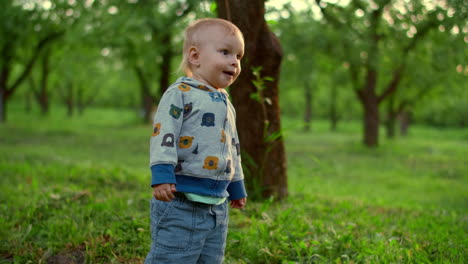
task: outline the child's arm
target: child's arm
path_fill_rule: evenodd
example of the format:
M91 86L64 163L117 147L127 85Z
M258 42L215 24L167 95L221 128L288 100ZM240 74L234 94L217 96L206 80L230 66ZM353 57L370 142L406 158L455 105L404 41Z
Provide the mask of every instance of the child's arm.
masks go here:
M153 195L155 198L156 199L162 201L170 201L175 198L174 194L172 193L176 192L175 184L160 184L153 186Z
M153 195L157 200L166 201L171 201L174 197L173 192L176 192L176 178L174 173L174 169L178 161L177 154L177 142L183 121L183 111L184 103L181 95L182 91L176 88L170 87L164 94L161 99L154 118L154 123L153 133L150 142L150 166L152 178L151 179L151 185L153 188Z
M242 209L245 207L247 200L247 195L246 190L244 184L244 176L241 163L240 150L240 146L238 136L236 131L234 140L236 144L237 153L238 157L235 163L235 173L231 182L228 186L227 190L230 196L231 203L231 207L237 209Z
M231 203L230 202L232 208L239 209L243 209L245 207L247 200L247 198L245 197L237 200L232 200Z

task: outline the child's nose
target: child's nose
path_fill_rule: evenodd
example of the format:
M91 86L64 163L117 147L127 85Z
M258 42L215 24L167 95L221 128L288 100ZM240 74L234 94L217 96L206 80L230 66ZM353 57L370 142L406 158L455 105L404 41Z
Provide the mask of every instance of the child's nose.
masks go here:
M239 60L235 57L234 56L231 60L231 63L232 65L237 67L239 63Z

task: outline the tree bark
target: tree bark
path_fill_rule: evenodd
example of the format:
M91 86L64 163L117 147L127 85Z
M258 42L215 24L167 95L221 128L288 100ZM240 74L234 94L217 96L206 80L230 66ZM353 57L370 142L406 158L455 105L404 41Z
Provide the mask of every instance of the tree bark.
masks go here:
M407 136L408 134L409 127L411 123L411 112L409 111L403 111L399 114L400 126L400 132L401 136Z
M74 84L72 80L67 78L67 80L65 81L63 86L58 90L59 92L60 98L67 110L67 115L68 117L72 117L74 112Z
M349 69L354 89L358 96L364 111L364 144L369 147L374 147L378 146L379 126L379 104L388 98L397 91L405 70L407 56L411 50L413 50L417 44L432 28L436 28L438 24L436 19L432 19L436 17L436 10L427 15L430 18L424 22L417 25L417 32L411 39L408 44L401 48L401 57L403 58L392 71L392 77L390 81L384 88L383 92L378 94L376 89L377 81L379 60L381 52L379 42L384 41L387 36L378 28L382 21L382 15L385 9L392 2L389 0L384 0L379 3L378 8L373 10L370 14L366 31L360 33L355 27L349 26L354 24L344 16L340 17L332 12L329 12L328 4L322 4L322 0L315 0L325 19L335 27L335 29L340 30L344 28L347 32L351 32L360 38L364 38L366 43L366 50L367 58L363 64L353 61L353 53L359 49L350 42L346 41L346 37L342 38L347 51L346 59L352 65ZM366 76L362 79L360 72L366 72ZM360 3L357 1L353 1L354 6ZM357 5L356 8L362 8Z
M286 158L281 132L279 98L278 90L280 67L282 52L279 41L269 29L264 18L265 11L264 0L217 0L218 16L231 21L238 26L245 36L245 54L242 63L242 72L235 83L231 87L231 92L237 113L237 124L243 155L246 174L247 186L250 191L258 189L253 184L258 183L261 190L261 197L267 197L274 196L281 199L288 195L287 183ZM252 69L261 66L262 77L271 77L274 81L266 81L260 100L251 99L250 95L258 92L252 82L255 78Z
M0 82L0 123L6 122L7 112L6 114L7 108L7 101L8 83L11 70L12 52L13 47L11 42L6 42L3 46L1 52L1 59L2 65L1 63Z
M150 86L147 79L144 74L143 70L139 66L135 66L134 68L138 78L140 86L140 92L143 115L143 118L144 122L148 123L152 121L152 116L151 118L153 103L153 98L151 94L150 87Z
M379 102L375 90L377 74L374 70L369 70L365 88L357 91L361 104L363 108L364 116L364 120L363 124L364 132L363 142L366 146L371 147L377 147L379 142L378 143L379 127Z
M169 86L169 79L170 75L171 61L173 56L171 38L171 32L165 32L162 37L161 42L163 47L164 47L162 51L162 61L160 65L160 81L159 79L160 94L159 98L163 97L162 96Z
M8 86L11 69L12 65L11 62L13 58L11 54L13 54L11 50L14 48L14 43L6 41L2 48L1 55L1 61L2 66L0 76L0 123L5 122L7 117L6 112L6 108L7 102L10 97L16 90L23 81L27 78L31 71L42 50L55 40L60 37L66 32L61 31L59 32L53 32L47 35L39 41L35 47L33 52L31 56L25 64L23 70L18 77L11 86Z
M49 101L48 84L48 80L50 69L49 63L50 57L50 51L48 50L49 51L45 52L42 58L41 69L41 80L39 89L40 89L38 94L37 97L40 107L42 115L47 115L49 111Z
M369 147L374 147L378 146L379 118L378 105L375 100L369 100L364 103L364 132L365 130L363 143Z
M2 84L0 84L0 123L2 123L6 121L6 119L7 113L6 115L7 107L7 101L5 95L6 90Z

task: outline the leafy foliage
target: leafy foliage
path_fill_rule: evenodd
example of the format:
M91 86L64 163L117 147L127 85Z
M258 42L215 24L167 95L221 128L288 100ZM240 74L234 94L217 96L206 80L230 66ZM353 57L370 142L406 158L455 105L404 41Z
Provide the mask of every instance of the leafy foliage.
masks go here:
M0 15L2 25L0 42L11 59L1 59L3 65L11 63L11 71L8 84L13 85L26 67L38 42L49 34L64 32L48 49L51 54L51 67L49 91L52 102L62 101L62 94L71 86L86 99L97 105L139 108L141 99L140 86L134 67L138 66L147 80L151 93L157 101L161 83L162 71L161 65L169 63L170 79L175 79L175 70L180 58L181 32L188 22L198 17L215 16L216 9L214 2L197 0L159 1L41 1L5 0ZM305 90L311 90L313 118L329 118L334 107L340 120L360 119L362 110L355 96L349 71L361 67L368 57L369 44L365 41L370 19L377 6L384 5L387 1L350 1L348 5L341 1L318 1L307 1L303 6L290 3L282 7L269 0L268 18L270 27L280 36L284 53L280 82L282 111L284 115L297 117L303 115L305 104ZM382 50L378 65L379 72L379 94L391 78L393 68L404 59L408 62L399 89L394 96L395 108L402 105L414 113L415 120L440 125L463 125L466 118L462 87L466 80L466 7L462 1L434 1L391 1L383 11L382 20L376 31L381 39L378 48ZM318 10L320 6L339 17L339 22L347 21L345 27L335 30ZM23 81L14 93L14 100L26 100L30 90L28 83ZM401 53L426 27L431 29L413 50L406 55ZM174 56L169 62L163 60L163 53L169 49ZM39 80L40 68L36 65L31 68L35 79ZM171 44L164 44L165 36L170 36ZM459 114L449 115L452 110ZM362 71L356 73L362 76Z
M466 81L466 67L462 61L466 61L466 39L462 29L467 27L464 17L466 10L461 1L444 1L433 3L418 1L352 1L348 4L343 4L344 1L314 1L309 1L309 6L298 10L291 4L270 11L270 15L279 21L271 24L280 36L284 48L285 58L282 69L282 101L283 111L290 116L301 115L305 105L303 92L309 82L312 87L314 116L325 117L329 116L328 106L333 104L334 97L338 97L338 111L342 117L358 119L361 112L353 91L363 89L366 64L378 71L377 80L377 96L384 96L399 64L405 65L400 85L402 89L395 89L393 97L396 107L410 111L420 111L425 108L427 102L436 103L439 95L436 91L439 87L445 87L447 96L461 94L457 91ZM382 6L381 21L375 24L378 44L375 48L379 54L369 54L373 38L369 35L372 18ZM316 12L319 7L324 9L325 13ZM431 120L431 115L425 115L424 120ZM417 121L421 121L421 114L416 114ZM339 73L342 69L347 72L344 76ZM466 116L459 119L458 123L462 123Z

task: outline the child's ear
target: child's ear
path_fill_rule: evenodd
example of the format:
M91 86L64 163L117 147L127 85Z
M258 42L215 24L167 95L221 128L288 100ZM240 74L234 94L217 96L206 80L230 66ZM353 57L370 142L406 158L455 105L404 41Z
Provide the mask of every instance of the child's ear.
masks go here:
M188 54L188 59L189 63L193 65L198 67L200 65L199 56L199 52L197 48L193 46L191 47L190 48Z

